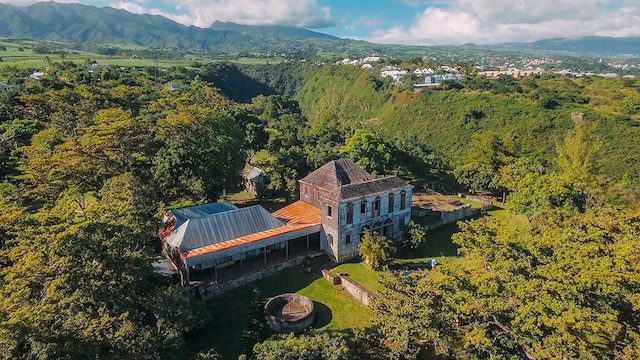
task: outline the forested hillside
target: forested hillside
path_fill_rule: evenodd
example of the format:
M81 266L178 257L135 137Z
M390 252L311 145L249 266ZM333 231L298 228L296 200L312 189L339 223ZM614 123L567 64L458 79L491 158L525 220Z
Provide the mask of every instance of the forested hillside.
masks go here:
M62 58L50 61L47 71L38 80L29 76L33 71L10 67L0 68L0 76L13 86L0 94L0 290L0 358L5 359L176 359L219 359L209 340L228 328L226 322L212 321L207 307L152 270L157 255L157 224L166 209L226 199L239 186L241 169L249 162L268 173L265 197L296 200L299 179L330 160L348 156L373 175L397 175L417 184L436 183L447 190L480 191L506 196L507 209L499 210L523 219L516 227L492 215L462 223L450 246L459 249L457 256L438 256L438 266L410 272L383 271L380 296L366 313L373 321L336 339L331 329L320 335L281 339L259 331L265 328L262 299L255 298L255 318L238 320L247 326L242 339L246 359L292 358L350 359L362 354L377 359L416 359L419 354L435 354L444 358L633 359L639 358L640 254L638 249L640 189L640 79L554 76L488 79L476 77L419 92L355 67L297 63L240 68L226 63L166 69L84 66ZM433 233L412 223L397 251L410 253L420 246L430 247ZM384 262L390 260L391 242L375 235L384 245Z
M349 131L364 126L394 138L409 133L415 134L438 153L455 164L461 162L468 152L473 136L492 133L511 146L516 154L549 163L555 155L554 146L572 126L571 113L578 112L584 113L589 122L595 124L594 137L602 137L604 144L600 160L604 171L617 179L640 172L640 147L637 142L640 137L640 114L637 104L640 97L640 81L632 79L609 79L594 77L576 78L548 75L517 80L507 77L494 80L473 77L459 84L446 84L441 88L416 92L389 83L368 72L352 67L337 66L318 68L308 79L296 97L313 124L329 124Z

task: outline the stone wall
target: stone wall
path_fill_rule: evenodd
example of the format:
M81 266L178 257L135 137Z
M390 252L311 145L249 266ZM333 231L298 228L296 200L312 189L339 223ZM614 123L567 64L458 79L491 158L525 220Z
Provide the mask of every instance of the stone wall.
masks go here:
M322 273L323 277L333 285L337 285L340 284L341 281L339 276L326 269L322 269Z
M493 204L493 200L491 197L474 195L469 195L471 194L464 195L460 194L460 197L465 197L465 198L470 200L479 202L483 204L484 205L491 205Z
M322 269L322 273L325 279L333 285L340 285L356 300L366 306L370 305L372 299L375 298L375 294L370 291L358 283L353 280L348 276L343 274L336 274L326 269Z
M473 216L473 209L471 208L471 204L464 204L455 208L453 211L441 212L441 220L443 224L452 223L463 219L469 217Z
M361 285L350 278L344 275L340 275L341 284L343 288L349 292L355 299L364 305L368 307L370 303L374 296L375 295Z

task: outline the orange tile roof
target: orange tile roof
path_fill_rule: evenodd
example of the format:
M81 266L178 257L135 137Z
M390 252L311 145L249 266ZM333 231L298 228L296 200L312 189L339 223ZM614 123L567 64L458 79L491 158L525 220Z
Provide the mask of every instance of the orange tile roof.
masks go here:
M321 223L321 210L303 201L298 201L273 213L272 215L279 219L288 223L289 224L310 224L317 225Z
M321 214L319 209L303 201L298 201L275 212L271 215L288 223L288 225L248 235L238 238L210 245L200 248L192 250L185 254L186 258L191 258L208 254L268 239L277 236L319 225L321 222Z

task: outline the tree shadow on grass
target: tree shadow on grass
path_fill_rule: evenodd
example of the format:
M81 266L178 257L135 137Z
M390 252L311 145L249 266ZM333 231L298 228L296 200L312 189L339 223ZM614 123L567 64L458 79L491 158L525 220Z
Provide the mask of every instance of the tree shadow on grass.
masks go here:
M315 311L316 315L316 319L314 324L314 328L321 328L327 326L331 322L333 318L333 314L330 308L324 304L316 301L313 301Z

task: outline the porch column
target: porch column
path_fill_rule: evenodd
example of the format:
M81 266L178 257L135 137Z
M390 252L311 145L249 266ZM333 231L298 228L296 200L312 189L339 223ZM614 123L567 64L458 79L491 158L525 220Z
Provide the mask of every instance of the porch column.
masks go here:
M218 262L216 258L215 263L215 268L214 266L215 272L215 282L218 283L218 269L217 265L219 264L217 264Z
M241 257L240 262L240 266L242 275L244 273L243 268L243 261Z
M182 284L183 285L185 286L189 284L190 282L190 274L188 264L187 266L185 262L179 271L181 276Z
M289 245L289 240L286 240L285 244L286 252L286 259L288 262L289 258L289 248L288 243Z
M263 247L264 261L265 268L267 265L267 258L266 247Z
M307 234L306 239L307 253L309 252L309 234L308 236Z

